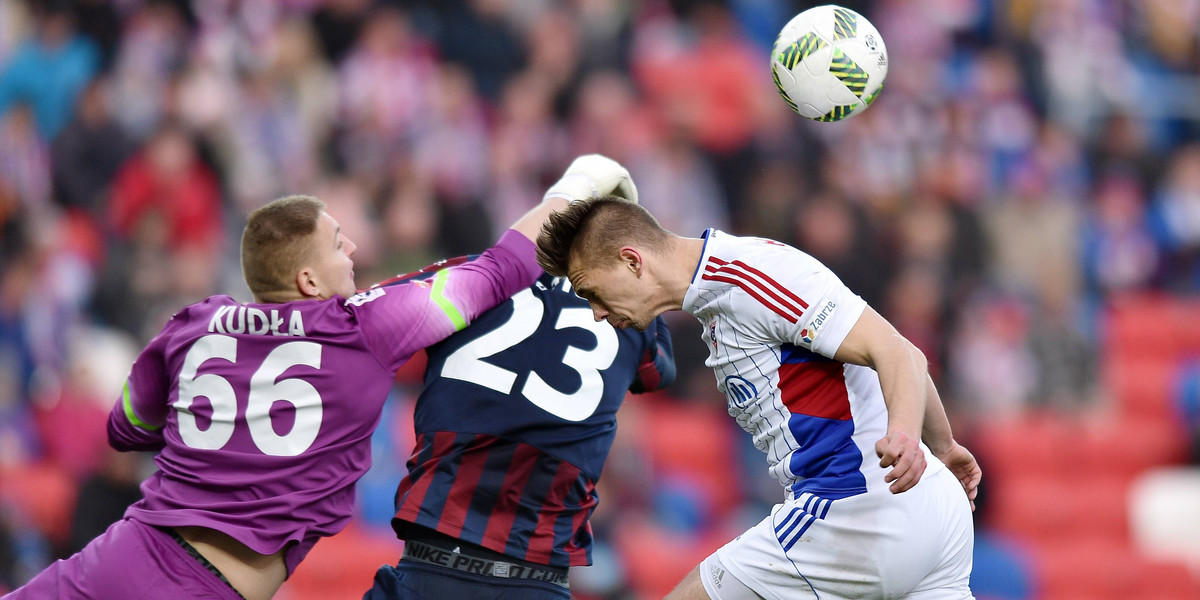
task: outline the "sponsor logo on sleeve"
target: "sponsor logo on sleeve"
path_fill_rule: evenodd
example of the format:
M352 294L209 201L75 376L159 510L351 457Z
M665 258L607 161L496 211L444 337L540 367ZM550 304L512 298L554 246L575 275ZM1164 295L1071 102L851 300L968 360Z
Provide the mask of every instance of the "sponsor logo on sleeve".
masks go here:
M831 300L826 303L818 313L801 331L801 338L804 343L811 346L814 342L820 330L835 311L837 306L835 302Z

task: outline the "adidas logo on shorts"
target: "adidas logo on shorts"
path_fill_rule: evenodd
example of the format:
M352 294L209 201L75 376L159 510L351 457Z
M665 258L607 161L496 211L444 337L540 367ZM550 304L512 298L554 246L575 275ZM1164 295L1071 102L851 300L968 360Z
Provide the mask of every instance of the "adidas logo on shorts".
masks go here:
M721 568L714 565L710 565L710 572L712 579L714 583L717 587L721 587L721 581L725 573L725 570Z

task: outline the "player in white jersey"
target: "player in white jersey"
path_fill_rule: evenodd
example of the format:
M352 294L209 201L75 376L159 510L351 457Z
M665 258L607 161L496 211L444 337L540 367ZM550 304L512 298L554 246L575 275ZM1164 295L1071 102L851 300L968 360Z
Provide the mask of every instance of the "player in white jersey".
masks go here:
M569 277L579 295L590 301L596 317L619 327L643 328L664 311L682 309L699 318L719 388L727 396L729 412L767 456L770 474L785 487L785 498L767 518L707 558L668 596L668 600L789 600L797 598L968 599L973 533L970 513L982 472L970 452L956 443L923 354L816 259L783 243L708 230L702 238L684 238L666 231L641 206L611 196L579 202L551 217L538 240L539 261L548 273Z

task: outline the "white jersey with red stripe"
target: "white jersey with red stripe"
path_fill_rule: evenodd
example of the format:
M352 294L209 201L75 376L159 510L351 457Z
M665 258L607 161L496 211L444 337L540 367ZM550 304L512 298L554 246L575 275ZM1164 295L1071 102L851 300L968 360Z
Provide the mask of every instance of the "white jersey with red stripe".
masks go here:
M785 487L789 500L807 493L829 500L888 489L874 444L886 434L888 414L876 372L870 368L834 361L833 355L865 309L866 302L848 289L829 269L808 254L780 242L759 238L734 236L711 228L704 235L705 247L682 306L703 324L702 338L709 348L708 366L714 369L719 389L727 396L729 414L753 437L754 444L767 455L770 474ZM922 445L928 462L926 477L945 467Z

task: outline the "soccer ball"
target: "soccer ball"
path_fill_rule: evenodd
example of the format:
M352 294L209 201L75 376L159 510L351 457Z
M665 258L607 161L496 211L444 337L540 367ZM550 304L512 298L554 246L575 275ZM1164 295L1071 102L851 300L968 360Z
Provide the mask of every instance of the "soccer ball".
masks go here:
M807 118L822 121L837 121L860 113L874 101L881 89L887 74L888 58L883 39L874 26L858 13L840 6L826 5L812 8L798 14L783 27L775 42L771 62L774 82L785 102L797 113Z

